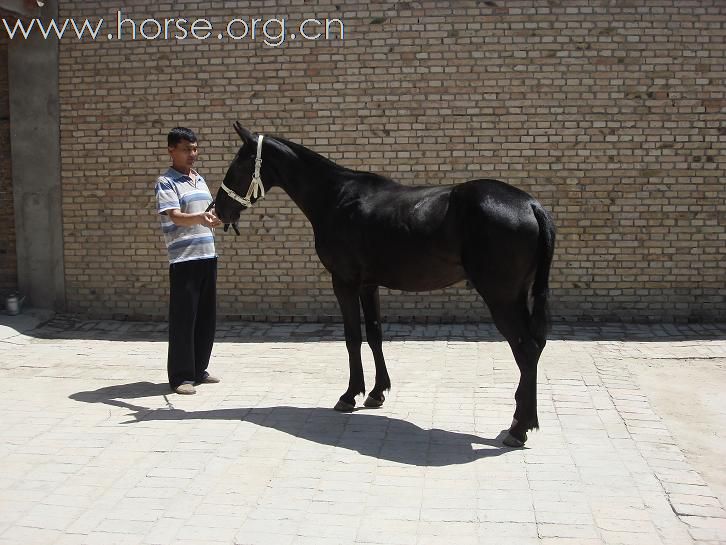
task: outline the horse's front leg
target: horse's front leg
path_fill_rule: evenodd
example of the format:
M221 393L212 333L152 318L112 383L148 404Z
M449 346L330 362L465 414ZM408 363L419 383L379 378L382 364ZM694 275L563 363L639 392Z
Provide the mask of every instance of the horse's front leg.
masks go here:
M379 291L377 286L371 286L362 288L360 298L365 320L367 340L373 354L376 369L375 386L370 392L364 404L366 407L375 408L381 407L385 399L384 392L390 390L391 386L390 379L388 374L382 349L382 329L380 319L380 312Z
M343 316L345 337L349 360L350 375L348 388L335 406L335 410L346 412L352 411L355 406L355 397L359 394L365 393L365 387L363 370L361 358L361 348L362 340L360 322L359 287L347 284L334 274L333 279L333 288Z

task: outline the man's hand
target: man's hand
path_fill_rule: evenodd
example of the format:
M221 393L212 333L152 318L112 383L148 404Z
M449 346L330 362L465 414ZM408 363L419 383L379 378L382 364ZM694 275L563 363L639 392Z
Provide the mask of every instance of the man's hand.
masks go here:
M219 218L211 211L203 212L201 219L201 224L209 228L214 228L222 226L223 224Z
M178 209L171 209L166 212L173 222L174 224L187 227L195 225L202 225L209 228L221 227L223 224L212 211L196 213L183 213Z

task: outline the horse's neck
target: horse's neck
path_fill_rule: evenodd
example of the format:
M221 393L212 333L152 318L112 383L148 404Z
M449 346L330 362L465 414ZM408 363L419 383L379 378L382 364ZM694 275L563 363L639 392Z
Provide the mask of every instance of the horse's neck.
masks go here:
M320 223L334 205L340 193L341 185L329 172L326 176L315 176L311 173L301 171L287 179L279 185L290 197L314 227Z
M300 164L291 168L288 175L278 184L290 197L305 215L313 226L318 224L337 200L342 189L342 182L333 171L323 172L316 172Z

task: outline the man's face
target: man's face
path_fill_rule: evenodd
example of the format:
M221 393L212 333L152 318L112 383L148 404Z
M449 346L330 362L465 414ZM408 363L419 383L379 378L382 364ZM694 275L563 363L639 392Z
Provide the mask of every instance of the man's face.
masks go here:
M177 146L167 148L172 159L173 164L177 166L183 166L188 168L192 168L198 156L198 144L183 140L175 145Z

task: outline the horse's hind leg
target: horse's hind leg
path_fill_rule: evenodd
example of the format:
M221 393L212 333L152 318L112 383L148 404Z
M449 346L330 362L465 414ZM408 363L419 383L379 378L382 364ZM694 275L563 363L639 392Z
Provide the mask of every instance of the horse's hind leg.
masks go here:
M539 345L532 334L530 313L527 304L528 290L517 289L514 282L493 282L478 275L470 274L470 279L489 307L496 327L509 343L520 372L520 380L515 394L516 408L508 436L503 442L508 446L523 446L527 438L526 431L539 427L537 412L537 367L540 355L544 346ZM495 288L487 288L487 286L498 286Z
M520 379L515 395L516 407L512 424L509 430L509 434L504 443L509 446L522 446L527 438L526 432L531 429L539 428L537 412L537 366L543 348L535 340L530 330L530 318L525 295L510 304L494 303L489 302L489 307L496 326L508 342L510 346L520 372Z
M384 391L390 390L391 385L382 350L382 332L380 318L379 290L377 286L371 286L362 289L360 298L365 320L367 340L374 357L376 371L375 384L364 404L366 407L375 408L382 406L385 399Z
M342 313L344 324L344 331L349 359L350 376L348 388L335 406L335 410L346 412L352 411L355 406L355 397L359 394L365 392L364 376L361 358L361 351L362 337L360 327L360 320L359 289L344 283L337 277L333 275L333 288Z

